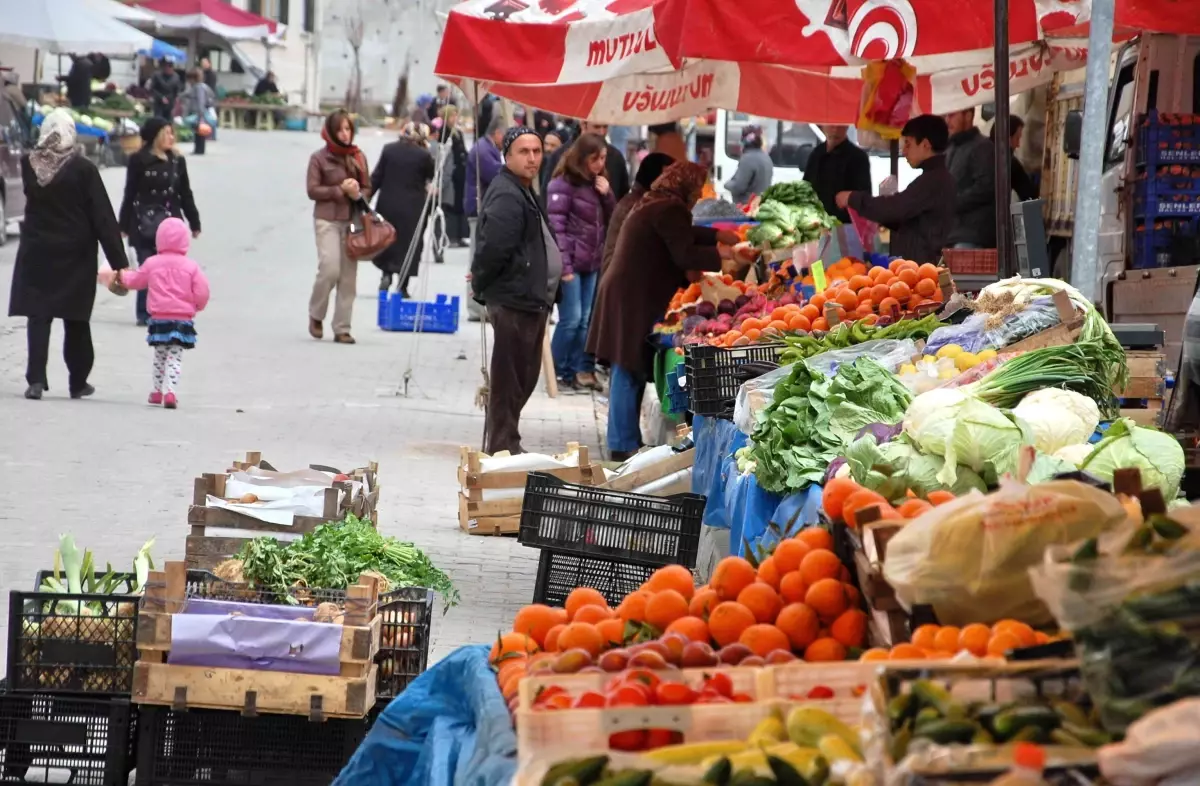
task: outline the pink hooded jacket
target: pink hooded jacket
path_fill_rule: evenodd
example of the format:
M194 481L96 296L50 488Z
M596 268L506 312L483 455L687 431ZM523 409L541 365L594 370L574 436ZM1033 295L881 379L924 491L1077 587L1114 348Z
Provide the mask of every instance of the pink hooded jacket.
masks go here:
M166 218L159 226L156 235L157 254L148 258L136 271L121 270L121 281L128 289L148 289L147 308L152 319L191 321L199 311L203 310L209 301L210 291L207 279L197 263L186 256L190 243L190 233L186 224L180 218Z

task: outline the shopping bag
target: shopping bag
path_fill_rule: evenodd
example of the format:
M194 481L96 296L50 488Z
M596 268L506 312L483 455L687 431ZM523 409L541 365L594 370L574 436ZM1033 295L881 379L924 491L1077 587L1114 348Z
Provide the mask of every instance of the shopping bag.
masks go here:
M875 222L865 218L852 208L848 208L852 226L857 234L864 255L855 257L857 259L866 259L865 255L875 251L875 241L878 235L879 225Z

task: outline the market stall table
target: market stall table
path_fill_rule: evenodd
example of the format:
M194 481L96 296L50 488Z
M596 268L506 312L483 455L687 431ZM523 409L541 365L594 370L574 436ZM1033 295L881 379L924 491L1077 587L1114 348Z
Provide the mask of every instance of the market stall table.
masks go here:
M269 104L259 104L243 101L219 101L217 105L219 116L219 127L224 128L264 130L274 130L276 126L275 117L282 109L281 105Z

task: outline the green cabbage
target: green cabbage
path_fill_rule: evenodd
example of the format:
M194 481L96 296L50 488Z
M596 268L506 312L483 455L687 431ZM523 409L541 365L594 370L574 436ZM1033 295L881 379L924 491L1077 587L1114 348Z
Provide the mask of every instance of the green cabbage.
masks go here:
M1016 470L1020 446L1033 443L1033 437L1026 425L1011 413L974 399L968 399L957 413L951 438L944 453L946 464L938 478L947 483L954 483L956 466L959 462L982 474L985 480L998 481L999 476Z
M1169 501L1177 496L1185 465L1185 457L1180 443L1172 436L1156 430L1136 426L1132 420L1123 418L1113 423L1080 468L1110 482L1116 469L1136 468L1141 471L1143 486L1147 488L1156 487L1160 489L1164 498Z
M946 462L941 456L922 454L904 437L877 445L874 436L867 434L850 445L845 454L852 478L863 486L879 493L891 500L901 499L909 489L923 497L936 490L950 490L958 497L974 489L985 491L986 486L981 477L969 468L960 466L956 470L956 479L951 483L945 483L937 479Z

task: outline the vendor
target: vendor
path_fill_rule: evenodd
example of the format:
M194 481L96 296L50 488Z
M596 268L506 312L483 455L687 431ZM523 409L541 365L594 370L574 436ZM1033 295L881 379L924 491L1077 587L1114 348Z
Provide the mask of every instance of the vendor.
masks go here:
M911 168L921 170L920 174L903 192L889 196L872 196L869 191L842 191L835 196L838 208L852 208L865 218L886 227L891 231L890 254L920 263L936 263L947 245L956 220L955 206L956 200L955 180L947 168L944 154L949 138L948 126L943 118L933 115L921 115L910 120L902 129L901 151Z
M730 247L739 241L735 233L693 226L691 210L700 197L708 177L704 167L684 160L668 166L637 205L631 211L620 232L610 267L601 280L586 350L612 366L607 443L611 460L624 462L640 448L638 400L647 383L651 361L647 339L656 321L661 318L677 288L685 284L685 274L703 271L736 273L742 265L732 258Z
M850 223L849 211L836 205L836 195L845 190L871 192L870 162L867 153L848 139L848 127L843 125L820 125L820 129L825 136L825 143L812 150L805 164L803 179L811 184L827 212L846 224Z

